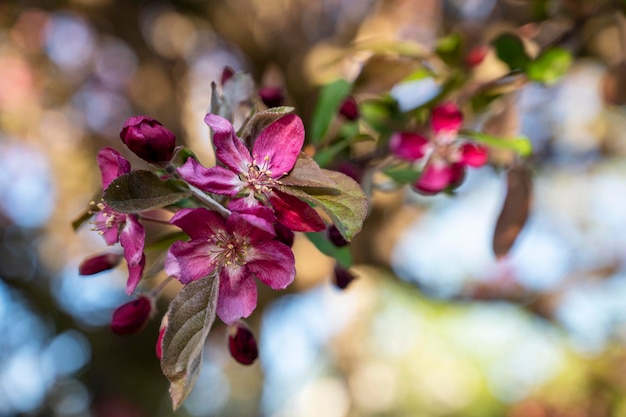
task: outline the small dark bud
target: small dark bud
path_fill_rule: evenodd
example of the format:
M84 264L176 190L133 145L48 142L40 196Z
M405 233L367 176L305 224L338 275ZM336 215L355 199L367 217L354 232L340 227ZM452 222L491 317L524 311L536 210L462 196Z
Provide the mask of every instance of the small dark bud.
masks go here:
M293 246L294 238L294 232L290 229L280 223L276 223L274 226L277 240L291 248Z
M228 66L225 66L222 73L220 81L220 82L223 87L225 83L233 77L235 73L234 69Z
M349 242L345 240L345 239L337 228L336 226L332 225L327 230L327 235L330 241L337 247L342 247L348 245Z
M133 116L125 122L120 133L120 137L125 145L135 154L147 162L155 164L163 165L172 159L175 147L176 136L156 120L145 116Z
M470 68L474 68L482 63L487 55L489 51L489 47L485 45L479 45L472 48L467 54L465 58L466 65Z
M358 105L356 101L353 96L348 96L341 105L338 112L348 120L353 121L359 118L359 114L360 116Z
M256 341L254 335L248 326L239 321L229 326L228 332L229 336L229 351L234 359L241 364L246 365L252 364L258 358L258 350Z
M343 290L354 280L357 276L352 273L347 269L336 263L334 270L334 282L337 287Z
M268 108L277 107L283 105L285 98L280 87L261 87L258 93L260 97L263 102Z
M97 255L83 260L79 266L79 275L91 275L95 274L112 269L118 265L123 257L121 254L105 253L106 254Z
M148 297L140 296L140 297L119 307L114 311L111 323L111 328L114 333L118 335L128 335L140 332L146 325L150 317L152 309L152 301Z

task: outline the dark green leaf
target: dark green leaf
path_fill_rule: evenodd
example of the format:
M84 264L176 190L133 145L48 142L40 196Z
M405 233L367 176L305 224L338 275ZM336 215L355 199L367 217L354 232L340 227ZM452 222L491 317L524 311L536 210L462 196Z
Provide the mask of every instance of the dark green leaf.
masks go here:
M507 64L511 70L517 70L524 69L529 62L530 59L526 53L523 43L519 37L511 33L504 33L496 38L492 43L498 58Z
M152 172L140 170L131 172L114 179L104 192L104 201L112 208L117 211L124 213L134 213L164 207L175 203L182 199L191 196L189 189L185 188L183 183L173 180L162 180Z
M218 295L219 279L211 277L188 283L170 304L166 317L166 328L162 341L161 369L170 382L170 396L175 410L181 405L194 386L200 373L204 344L215 319Z
M307 238L315 245L320 252L337 260L338 263L346 269L351 267L352 263L352 258L349 246L338 247L334 245L321 233L306 233Z
M321 88L313 115L311 126L311 137L312 143L317 144L321 142L325 135L342 102L349 94L352 86L348 81L340 79Z
M528 138L524 136L520 136L513 138L501 138L488 135L483 133L465 130L462 130L460 134L471 138L478 142L482 143L488 146L498 148L509 149L516 152L522 156L525 157L529 156L532 152L532 144Z

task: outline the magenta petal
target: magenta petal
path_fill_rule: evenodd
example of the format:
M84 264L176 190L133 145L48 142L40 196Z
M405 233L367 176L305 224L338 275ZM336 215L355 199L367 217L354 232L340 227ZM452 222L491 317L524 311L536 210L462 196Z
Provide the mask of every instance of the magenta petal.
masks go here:
M324 230L326 226L324 222L317 212L310 206L306 203L290 195L276 191L270 195L270 201L275 211L277 221L293 231L310 232L316 232Z
M172 264L170 263L169 268L165 270L169 274L176 277L181 283L185 284L211 275L215 269L215 264L209 256L210 251L215 248L205 241L194 240L189 242L178 241L173 243L169 250L172 256L176 258L178 266L179 275L170 274L172 272Z
M457 106L457 105L451 102L445 102L447 103L442 103L433 108L431 115L431 123L432 129L436 134L442 132L456 132L460 129L463 122L463 115Z
M135 290L141 279L143 275L143 271L145 266L145 255L142 254L142 258L136 265L132 265L128 264L128 269L129 275L127 281L126 288L126 292L129 296Z
M486 147L474 143L468 142L461 145L461 162L472 167L480 167L486 164L488 159L488 152Z
M145 232L144 228L133 215L127 215L125 224L120 234L120 242L124 250L124 255L129 265L134 266L138 264L142 259L145 239Z
M454 174L453 170L450 165L435 162L427 164L420 177L414 185L415 189L426 194L435 194L443 190L449 186L453 180Z
M232 124L227 120L217 115L209 113L205 117L204 121L213 131L213 142L216 149L216 153L217 159L229 168L235 173L246 172L248 166L252 161L249 151L244 144L236 135Z
M229 234L232 235L247 236L251 242L261 241L274 238L275 234L273 225L273 221L268 221L266 218L260 217L252 213L242 213L234 212L227 218L227 229ZM258 213L262 214L263 212Z
M286 288L295 279L295 261L293 253L289 247L284 244L277 241L267 241L256 245L248 251L247 264L248 268L256 275L259 280L273 289L277 290Z
M262 131L257 138L253 146L253 156L256 161L257 166L270 169L272 178L279 178L288 173L293 167L302 148L305 137L304 127L301 119L295 115L290 114L284 116L271 124Z
M79 275L91 275L99 273L105 271L109 270L117 266L120 262L122 258L122 254L110 253L106 253L94 256L84 259L79 266Z
M391 137L389 143L390 150L395 156L404 160L411 161L418 160L424 156L429 146L429 140L423 136L415 133L407 132L396 132Z
M168 276L171 276L179 279L180 275L180 266L176 257L168 250L164 264L164 270Z
M110 183L119 176L130 172L131 168L130 163L124 158L121 155L117 150L109 147L105 147L98 152L97 157L97 162L101 172L102 186L103 190L107 188Z
M205 240L218 233L226 229L226 223L223 217L214 212L204 208L198 208L194 209L183 209L179 211L170 219L170 223L179 227L193 239Z
M224 323L231 324L243 317L248 317L255 309L257 302L257 290L255 280L249 276L250 272L246 266L239 266L234 263L231 267L223 268L220 274L219 293L217 308L217 314Z
M237 174L227 169L220 167L206 168L193 158L188 158L184 165L177 169L177 171L183 179L192 185L206 191L224 195L228 195L232 197L236 196L241 189L246 185L240 180Z
M111 215L119 215L114 212L107 206L99 212L95 214L94 224L99 233L101 234L107 245L112 245L118 242L119 238L119 223L113 222L112 226L107 228L107 221Z

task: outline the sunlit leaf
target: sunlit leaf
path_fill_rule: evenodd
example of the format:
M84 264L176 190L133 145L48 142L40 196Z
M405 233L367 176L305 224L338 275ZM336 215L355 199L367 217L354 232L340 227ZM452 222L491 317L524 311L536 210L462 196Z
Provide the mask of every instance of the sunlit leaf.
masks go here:
M565 49L559 47L555 47L543 52L538 58L527 65L526 72L527 75L530 80L540 82L549 85L556 83L567 71L571 65L573 59L571 54Z
M320 142L324 137L343 100L349 95L351 89L351 85L347 80L339 79L322 87L314 111L310 129L312 142L316 144Z
M113 180L104 192L103 199L110 207L117 211L124 213L134 213L159 208L173 204L191 195L190 191L183 186L180 182L173 180L162 180L155 174L149 171L140 170L125 174Z
M366 93L379 94L388 91L393 86L421 67L420 63L414 60L400 59L386 55L374 55L364 64L359 75L354 83L354 91L360 93Z
M420 176L421 172L409 166L395 166L389 168L384 171L385 175L391 178L395 183L400 184L410 184L415 183Z
M497 258L506 256L515 242L519 234L522 230L528 218L530 210L532 197L532 179L530 170L526 167L522 166L515 166L508 171L507 176L507 194L501 211L497 221L493 237L493 251Z
M179 407L191 391L197 380L201 367L204 344L215 319L218 294L219 281L218 277L211 277L192 282L184 287L170 304L167 314L167 326L162 341L161 369L170 382L170 396L175 410Z
M313 243L320 252L337 260L338 263L345 268L350 268L352 264L352 258L349 246L337 247L325 237L323 233L306 233L307 238Z
M505 149L509 149L516 152L520 155L525 157L530 155L532 152L532 143L526 136L520 136L512 138L502 138L489 135L483 133L465 130L461 130L460 134L471 138L478 142L486 145L492 147Z

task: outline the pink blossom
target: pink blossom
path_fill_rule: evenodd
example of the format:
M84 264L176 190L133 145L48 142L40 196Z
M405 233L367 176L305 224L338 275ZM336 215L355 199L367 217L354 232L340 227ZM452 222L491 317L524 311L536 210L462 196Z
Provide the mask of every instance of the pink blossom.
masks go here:
M191 240L187 242L179 241L173 243L168 252L165 264L165 271L170 275L175 277L183 284L209 276L219 276L219 292L217 304L217 315L226 323L230 324L243 317L249 316L256 307L257 295L255 276L262 282L274 289L285 289L295 278L295 260L290 248L275 239L272 211L265 207L259 207L256 212L240 213L234 212L225 219L215 212L202 208L179 210L169 222L179 227L190 236Z
M465 177L466 167L479 167L485 165L488 158L487 149L481 145L461 139L458 134L463 122L463 115L455 103L447 102L440 104L433 109L431 115L431 127L432 135L428 137L413 132L396 132L391 136L389 144L391 152L397 157L409 162L419 162L422 166L422 173L413 186L418 192L425 194L435 194L444 190L460 185Z
M325 224L316 211L303 201L279 191L280 179L291 171L295 164L304 142L304 129L301 119L294 115L286 115L271 124L260 133L254 142L251 153L240 138L236 136L233 126L228 120L213 114L207 114L205 121L214 131L213 139L217 158L225 167L219 166L207 169L190 157L183 166L178 169L178 173L191 184L207 192L225 195L235 198L228 207L234 211L240 211L248 207L255 207L263 204L273 207L278 222L292 230L308 232L320 231L325 228Z
M145 260L144 252L145 230L134 214L127 214L118 212L110 207L104 202L97 204L100 210L96 214L93 222L94 228L102 236L109 246L119 242L124 250L124 256L128 264L129 276L127 283L126 291L129 295L135 290L142 276ZM130 163L113 148L105 147L98 152L97 161L101 171L102 185L105 190L113 180L119 176L130 172Z

